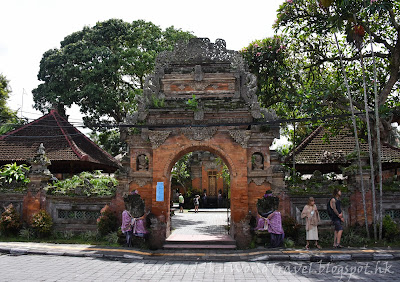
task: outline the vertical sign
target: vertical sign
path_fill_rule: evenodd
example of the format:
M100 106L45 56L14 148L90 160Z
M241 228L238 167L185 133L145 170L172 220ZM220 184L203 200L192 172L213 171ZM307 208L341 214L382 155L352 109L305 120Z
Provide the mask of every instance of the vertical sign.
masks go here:
M157 182L156 191L156 201L164 201L164 182Z

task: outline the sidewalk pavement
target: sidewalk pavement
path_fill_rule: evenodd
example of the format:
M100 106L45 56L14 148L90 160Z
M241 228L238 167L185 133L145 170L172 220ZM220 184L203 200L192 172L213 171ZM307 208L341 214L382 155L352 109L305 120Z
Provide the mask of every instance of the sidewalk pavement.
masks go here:
M173 260L198 261L289 261L322 262L357 261L374 261L400 260L400 249L378 248L353 248L313 250L293 249L271 249L261 248L246 250L158 250L153 251L132 248L114 247L108 247L92 245L64 244L38 243L14 242L0 242L0 253L15 255L49 255L58 256L89 257L113 260L158 260L171 261Z

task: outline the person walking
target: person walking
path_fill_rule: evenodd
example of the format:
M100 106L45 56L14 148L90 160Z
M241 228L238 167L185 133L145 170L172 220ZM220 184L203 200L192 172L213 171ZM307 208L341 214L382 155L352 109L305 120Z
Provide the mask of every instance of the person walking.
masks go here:
M179 192L179 198L178 196L179 203L179 205L180 211L178 212L183 213L184 198L182 194L180 193Z
M200 201L198 200L200 200L200 196L199 195L195 195L194 200L193 198L194 202L195 213L198 213L199 205Z
M319 238L318 237L318 229L317 227L320 220L320 216L316 205L315 204L315 199L311 196L308 201L307 205L305 205L302 212L301 217L306 219L306 244L305 249L309 250L309 245L310 241L315 241L315 244L316 248L321 249L321 248L318 243Z
M339 189L335 188L333 192L333 196L329 202L329 208L332 210L327 212L330 214L332 222L334 226L334 240L333 247L336 248L343 248L343 247L340 243L343 230L342 222L344 222L343 214L341 208L341 202L340 200L341 196L341 192Z

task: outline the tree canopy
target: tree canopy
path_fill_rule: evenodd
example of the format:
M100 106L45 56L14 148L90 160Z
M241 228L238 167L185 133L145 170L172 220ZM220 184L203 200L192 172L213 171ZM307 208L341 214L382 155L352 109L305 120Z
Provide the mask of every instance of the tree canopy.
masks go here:
M0 74L0 134L3 134L11 130L12 130L19 125L24 123L24 119L19 119L16 112L11 110L7 105L7 101L11 92L11 89L9 85L9 82L6 77L2 74Z
M322 97L326 104L331 102L337 110L349 111L349 104L344 87L340 66L339 53L335 43L335 34L339 41L341 50L344 56L345 69L349 80L350 89L354 99L354 105L358 111L364 111L363 96L363 77L360 62L361 55L365 64L366 86L369 107L373 110L374 100L374 61L377 71L377 87L381 122L383 127L382 133L391 131L390 122L398 120L400 73L400 2L389 0L322 0L318 1L310 0L288 0L278 9L278 18L274 28L283 32L288 42L288 48L296 51L304 56L302 69L308 72L313 80L320 75L325 75L325 79L329 79L332 83L326 84L324 80L319 80L325 90L315 91L314 101L321 101ZM371 42L374 52L372 56ZM389 138L386 133L384 139Z
M43 112L49 108L56 107L62 112L65 106L69 107L74 103L80 106L80 110L85 116L84 120L87 126L94 129L93 124L101 122L122 122L127 115L135 110L136 104L135 96L141 94L145 78L153 69L156 55L161 51L171 49L178 40L187 40L194 36L190 33L171 27L164 30L150 22L140 20L128 23L118 19L111 19L103 22L99 22L93 27L86 27L65 37L61 44L60 48L48 50L43 54L37 79L44 82L32 91L34 98L35 108Z

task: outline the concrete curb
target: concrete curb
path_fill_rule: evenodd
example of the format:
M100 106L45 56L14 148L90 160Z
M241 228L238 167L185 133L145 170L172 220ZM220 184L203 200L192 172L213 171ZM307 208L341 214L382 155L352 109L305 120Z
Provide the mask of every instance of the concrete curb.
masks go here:
M139 251L128 249L117 249L96 247L95 250L70 250L67 245L63 249L58 246L58 250L49 250L49 245L42 248L12 247L8 247L0 246L0 253L17 256L20 255L41 255L58 256L81 257L87 257L99 259L131 261L140 260L150 260L211 261L221 261L228 262L237 261L282 262L286 261L299 262L324 262L363 261L377 261L400 260L400 250L392 251L389 253L385 250L361 250L363 251L351 250L347 254L345 250L340 253L330 253L326 250L327 253L305 253L302 250L297 253L281 251L236 251L220 253L205 252L199 250L198 252L182 250L175 252L169 252L157 251L153 252Z

